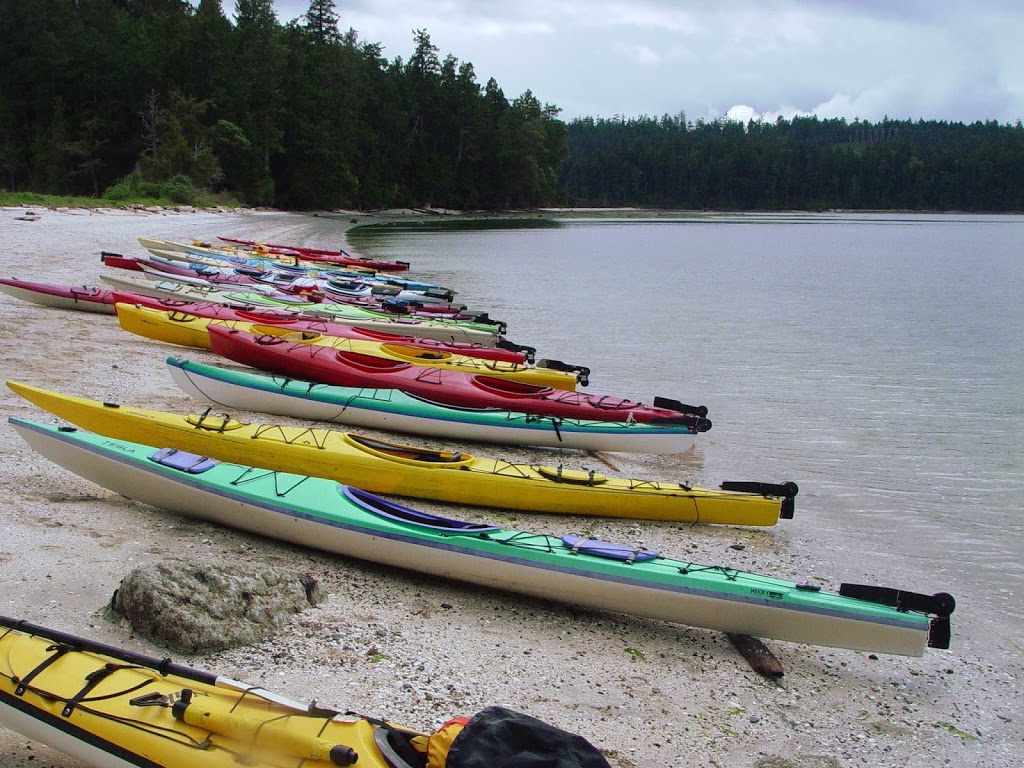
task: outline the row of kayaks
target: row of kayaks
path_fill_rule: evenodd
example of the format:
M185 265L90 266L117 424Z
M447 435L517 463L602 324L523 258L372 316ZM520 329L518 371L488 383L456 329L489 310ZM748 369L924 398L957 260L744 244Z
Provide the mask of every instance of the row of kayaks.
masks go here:
M475 440L518 443L532 434L538 445L596 450L657 452L687 450L695 436L711 427L706 408L690 406L671 398L655 398L651 405L619 397L578 392L577 384L587 384L589 369L548 359L534 360L534 348L514 344L498 336L487 342L393 334L349 316L314 317L295 311L208 301L187 301L108 289L68 289L24 281L0 280L0 290L43 304L73 308L106 306L116 311L122 327L131 332L168 343L216 351L229 360L298 380L341 387L399 392L432 404L431 413L449 418L421 418L408 425L420 434L441 437L448 424L465 423L468 412L481 413L491 426L499 422L492 417L501 412L509 429L504 441L500 430L481 429ZM587 421L587 434L598 435L599 422L615 423L592 442L561 439ZM515 425L538 416L556 429L512 433ZM446 437L468 439L462 429ZM630 430L636 422L649 426ZM377 411L385 408L378 397Z
M600 451L675 453L691 449L697 435L711 428L706 408L656 396L652 404L574 389L574 382L589 371L550 360L533 361L533 348L502 341L493 347L473 342L402 336L363 326L301 317L293 313L206 303L179 302L107 290L106 305L116 309L121 326L132 333L173 344L217 352L228 361L251 365L287 378L291 390L305 385L310 391L323 392L325 386L362 391L374 390L374 411L400 431L434 437ZM88 290L68 291L67 297L58 297L24 281L0 280L0 290L24 299L27 292L42 305L66 308L93 307ZM411 397L424 404L414 421L405 420L400 412L389 413L391 406ZM357 407L338 410L336 421L354 426L377 426L357 419L362 413ZM522 430L519 425L536 421L547 427ZM333 392L336 398L351 398L355 392Z
M192 256L206 255L219 259L240 257L265 260L287 264L306 264L337 266L355 268L372 273L381 272L401 272L409 269L409 263L404 261L386 261L353 256L342 249L324 249L235 238L219 237L220 244L194 240L189 243L177 243L146 238L140 239L146 248L164 249Z
M768 527L793 515L796 484L728 480L712 490L686 482L613 477L569 460L522 462L474 455L465 442L664 454L686 451L710 425L706 409L659 397L651 404L576 391L590 369L534 358L534 349L503 341L501 335L395 335L331 312L259 302L273 294L224 292L213 284L178 283L178 293L163 296L163 281L138 281L143 288L78 289L12 280L0 281L0 291L47 306L116 313L122 329L145 338L217 354L224 364L210 365L170 355L165 362L175 384L206 407L180 415L58 392L11 380L9 389L62 420L60 426L13 418L8 422L34 450L65 469L118 494L174 513L337 554L544 599L732 633L808 644L913 656L949 646L954 598L851 583L831 593L818 586L677 559L645 547L598 540L579 530L552 536L459 519L400 504L391 496L543 514ZM271 756L266 765L349 764L357 752L363 765L425 766L428 736L378 721L307 711L259 691L238 699L238 685L206 675L164 685L146 662L132 668L146 694L118 696L134 685L107 656L117 654L78 638L55 642L45 629L11 626L0 638L0 708L10 726L97 765L219 765ZM210 270L223 258L260 273L314 269L299 248L229 250L146 241L153 256ZM328 427L322 423L423 435L450 443L444 449L428 448ZM286 417L286 423L252 422L213 410L218 407ZM469 326L455 317L404 316L410 327L447 322L449 330ZM218 754L194 747L202 732ZM178 717L196 707L202 701L203 718ZM137 762L154 750L174 758Z

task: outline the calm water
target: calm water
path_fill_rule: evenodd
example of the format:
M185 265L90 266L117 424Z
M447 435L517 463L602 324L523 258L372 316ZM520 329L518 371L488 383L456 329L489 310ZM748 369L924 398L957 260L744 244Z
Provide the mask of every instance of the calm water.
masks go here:
M509 338L537 346L540 354L592 367L590 391L645 399L657 394L708 405L714 425L694 462L679 467L681 476L713 485L724 479L797 480L802 489L791 531L861 566L885 584L906 573L911 590L953 592L970 613L994 610L1019 625L1024 614L1024 544L1021 507L1024 489L1024 217L739 217L693 221L569 221L556 228L439 232L350 233L350 243L367 255L407 259L419 274L460 291L459 299L509 322Z

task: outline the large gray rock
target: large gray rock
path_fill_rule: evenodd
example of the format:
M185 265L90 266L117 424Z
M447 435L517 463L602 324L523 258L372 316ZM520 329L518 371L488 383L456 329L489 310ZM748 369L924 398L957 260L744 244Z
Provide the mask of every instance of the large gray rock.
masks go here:
M311 576L283 568L256 564L221 564L172 560L137 567L124 578L112 598L111 609L129 621L135 631L160 644L186 653L203 653L257 642L281 629L289 617L317 603L317 582Z

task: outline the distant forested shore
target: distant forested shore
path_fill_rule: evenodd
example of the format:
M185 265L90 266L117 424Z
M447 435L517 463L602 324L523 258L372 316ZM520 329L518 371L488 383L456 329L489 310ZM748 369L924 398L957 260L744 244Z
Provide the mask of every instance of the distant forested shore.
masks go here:
M281 25L270 0L236 0L232 20L215 0L0 0L0 190L124 200L150 199L185 204L218 200L295 210L427 207L494 211L555 206L597 207L626 206L696 210L902 210L1024 212L1024 129L1020 123L883 120L876 123L804 117L774 121L688 120L686 114L561 120L558 106L541 102L530 90L510 99L493 78L480 86L472 64L438 52L426 30L414 31L410 58L385 59L379 44L361 40L354 29L343 33L334 1L312 0L304 17Z

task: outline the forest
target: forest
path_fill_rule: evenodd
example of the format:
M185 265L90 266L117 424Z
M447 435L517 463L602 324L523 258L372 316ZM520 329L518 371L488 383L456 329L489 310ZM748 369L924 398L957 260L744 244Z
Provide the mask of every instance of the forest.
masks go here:
M684 115L654 119L573 120L569 125L567 158L559 170L559 193L579 205L664 207L691 210L903 210L1011 212L1024 210L1024 129L991 121L968 124L934 121L901 121L886 119L878 123L801 117L773 122L687 121Z
M150 195L187 203L202 189L250 205L296 210L347 208L432 207L494 211L552 206L634 206L696 210L781 210L870 209L1024 211L1024 129L1018 124L884 120L879 123L799 117L772 122L687 119L686 115L561 119L558 106L541 102L530 90L509 99L493 77L481 86L472 64L439 52L426 30L411 30L411 56L386 58L381 47L345 27L333 0L311 0L303 17L281 24L271 0L236 0L230 19L217 0L0 0L0 190L124 200Z

